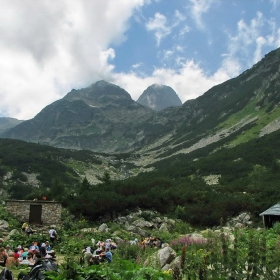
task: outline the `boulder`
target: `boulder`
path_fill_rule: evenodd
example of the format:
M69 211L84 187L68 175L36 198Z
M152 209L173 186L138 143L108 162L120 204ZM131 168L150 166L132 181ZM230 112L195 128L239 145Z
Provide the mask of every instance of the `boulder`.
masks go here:
M154 253L150 258L145 261L144 265L148 265L153 267L155 268L159 266L162 268L171 263L176 257L176 252L170 247L166 247L164 248L163 248Z
M125 217L118 217L117 219L117 223L124 224L126 224L127 220L127 218Z
M163 222L165 223L162 223L159 229L159 231L161 231L164 232L162 231L168 232L169 231L167 223Z
M132 224L132 225L142 228L151 228L155 227L154 224L150 223L151 222L146 221L142 218L135 220Z
M170 264L166 264L166 265L163 266L165 267L162 267L162 271L166 271L170 269Z
M125 227L126 230L132 232L134 232L136 228L136 227L132 225L127 225L129 226Z
M8 240L10 240L13 235L20 234L20 232L16 229L14 229L8 234L7 239Z
M108 227L106 223L102 223L104 224L100 225L99 229L98 227L98 232L108 232Z
M79 231L83 232L94 232L97 230L94 228L84 228Z
M132 225L128 227L127 226L126 230L133 233L140 235L142 236L140 237L144 237L148 235L148 233L144 230L138 227Z
M170 267L171 269L178 268L176 269L181 269L181 256L178 256L171 262Z
M170 226L174 227L176 223L175 220L171 219L167 219L167 224L172 225Z
M243 225L245 224L240 223L236 223L234 226L235 229L239 229L245 226Z
M131 215L126 216L126 218L128 222L129 223L133 222L135 219L134 215L130 214Z
M137 234L138 234L142 237L144 237L148 236L148 232L143 229L136 227L135 231L133 232Z
M152 219L152 222L157 224L161 224L163 222L161 218L160 217L156 217Z
M0 230L4 230L9 228L9 223L8 222L4 220L0 220Z

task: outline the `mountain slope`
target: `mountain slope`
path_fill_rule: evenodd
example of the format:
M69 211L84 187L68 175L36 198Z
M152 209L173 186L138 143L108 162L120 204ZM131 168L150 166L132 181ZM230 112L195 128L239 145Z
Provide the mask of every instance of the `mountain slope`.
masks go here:
M23 120L19 120L14 118L0 117L0 134L3 133L7 130L21 123L22 121L23 123Z
M223 145L233 146L276 130L279 129L280 113L279 103L280 101L280 73L279 69L280 61L280 48L267 55L257 64L237 77L212 88L203 95L194 100L187 101L181 107L166 109L153 116L150 122L157 123L165 123L165 128L170 127L169 131L159 138L152 140L150 146L143 147L139 152L145 158L145 163L149 162L154 162L166 157L181 153L187 153L215 142L223 141ZM234 133L242 130L242 134L234 140L224 140Z

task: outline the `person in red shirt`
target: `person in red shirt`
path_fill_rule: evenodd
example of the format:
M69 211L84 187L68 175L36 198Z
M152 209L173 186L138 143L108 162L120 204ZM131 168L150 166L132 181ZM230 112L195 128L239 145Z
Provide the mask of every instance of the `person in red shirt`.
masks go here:
M18 250L17 247L14 251L14 258L17 260L20 256L19 252L18 254Z

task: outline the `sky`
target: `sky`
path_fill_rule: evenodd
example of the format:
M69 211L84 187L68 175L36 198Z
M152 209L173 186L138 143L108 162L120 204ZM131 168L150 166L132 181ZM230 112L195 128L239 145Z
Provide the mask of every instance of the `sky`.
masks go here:
M280 46L280 0L61 0L57 1L43 0L0 0L0 117L11 117L23 120L31 119L49 104L65 96L70 90L87 87L99 80L105 80L124 88L136 102L145 89L152 84L162 84L170 86L175 90L182 102L196 98L212 87L240 74L262 59L264 55Z

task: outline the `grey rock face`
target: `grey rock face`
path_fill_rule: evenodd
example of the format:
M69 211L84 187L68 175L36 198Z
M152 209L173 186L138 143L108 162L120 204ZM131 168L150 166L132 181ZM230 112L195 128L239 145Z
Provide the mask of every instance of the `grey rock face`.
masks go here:
M142 94L137 101L138 103L150 108L156 111L160 111L164 109L170 107L179 106L183 105L180 99L176 93L171 87L163 85L158 85L154 84L154 85L148 87Z

